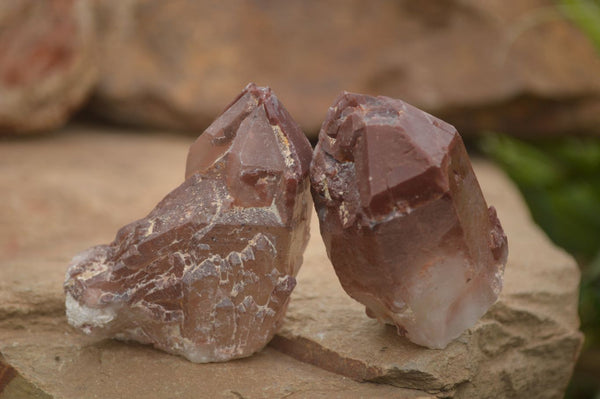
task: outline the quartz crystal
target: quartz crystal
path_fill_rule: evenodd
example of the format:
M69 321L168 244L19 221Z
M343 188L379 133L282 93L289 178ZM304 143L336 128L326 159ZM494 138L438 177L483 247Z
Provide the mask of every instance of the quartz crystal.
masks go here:
M501 290L504 266L507 258L507 241L493 207L487 207L460 136L452 126L402 101L385 97L374 97L344 92L330 109L321 129L311 168L312 191L326 248L342 286L350 296L366 306L367 315L386 323L396 325L399 333L415 343L432 348L442 348L476 322L496 300Z
M241 94L196 141L189 150L185 182L170 193L145 217L121 228L112 243L94 247L76 256L68 268L65 284L67 314L70 324L98 337L110 337L153 344L156 348L185 357L194 362L223 361L248 356L264 347L281 325L308 240L311 203L308 174L312 151L306 137L270 89L249 84Z

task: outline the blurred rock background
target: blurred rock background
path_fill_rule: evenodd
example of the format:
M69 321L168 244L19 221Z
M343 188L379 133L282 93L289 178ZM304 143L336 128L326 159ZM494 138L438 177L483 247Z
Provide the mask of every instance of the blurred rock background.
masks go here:
M0 125L5 132L43 131L60 126L80 107L113 122L139 126L202 131L248 81L271 86L310 136L314 138L327 109L341 90L399 97L450 121L466 136L492 129L529 137L557 136L574 132L600 135L600 59L592 42L549 0L500 1L448 0L421 2L406 0L362 0L296 1L238 0L227 2L184 0L108 0L4 0L0 6Z
M6 141L27 134L49 134L72 120L166 129L199 134L249 81L271 86L311 139L315 137L329 105L342 90L399 97L450 122L465 136L470 147L497 160L518 184L535 218L557 244L567 249L579 260L582 270L581 316L587 342L569 396L585 398L600 392L600 197L600 0L438 0L434 1L388 0L341 0L313 1L238 0L223 2L180 0L1 0L0 5L0 131Z

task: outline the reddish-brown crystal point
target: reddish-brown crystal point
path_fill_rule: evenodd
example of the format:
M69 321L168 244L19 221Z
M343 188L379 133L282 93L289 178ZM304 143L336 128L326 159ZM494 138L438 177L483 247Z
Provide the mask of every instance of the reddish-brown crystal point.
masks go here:
M281 324L308 239L310 214L310 199L308 173L312 152L308 140L270 90L249 84L241 94L190 147L185 182L166 196L149 215L122 228L111 244L94 247L74 258L67 272L65 284L67 315L71 324L97 336L139 341L198 362L224 361L251 355L267 344Z
M320 222L320 229L330 258L343 287L349 295L366 306L366 314L383 322L395 324L399 332L415 343L433 348L442 348L476 322L496 300L501 289L503 272L507 256L507 241L493 207L487 207L460 136L452 126L400 100L348 93L343 93L331 108L321 129L311 168L312 192Z

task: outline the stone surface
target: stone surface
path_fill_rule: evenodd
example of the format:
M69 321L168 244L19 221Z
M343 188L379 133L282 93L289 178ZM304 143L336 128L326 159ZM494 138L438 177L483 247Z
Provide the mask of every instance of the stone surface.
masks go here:
M484 129L528 136L554 135L566 132L600 132L600 58L592 43L559 13L553 0L448 0L432 2L377 0L368 4L361 0L261 1L238 0L233 2L140 0L124 1L98 1L101 79L95 97L94 110L116 121L144 125L203 130L247 80L272 86L305 131L315 137L328 107L341 90L399 97L454 124L462 134L478 133Z
M0 398L21 398L23 392L33 392L59 399L78 399L85 397L163 398L176 393L182 398L198 398L199 393L218 398L270 398L291 395L302 398L397 398L428 397L419 392L372 384L363 384L292 359L268 348L249 358L225 363L198 364L151 349L147 346L93 338L80 333L66 323L62 286L65 267L73 253L94 243L110 241L116 229L134 217L142 217L180 180L190 139L172 134L148 132L142 135L120 130L109 131L79 126L60 131L55 135L32 140L0 141L0 187L6 195L0 196L0 337L0 370L11 368L0 380L0 387L9 378Z
M562 398L569 379L582 341L577 313L579 274L575 261L563 251L555 248L543 233L534 225L526 208L516 189L498 169L489 163L474 159L473 165L486 198L495 205L511 246L505 271L503 290L498 301L476 324L443 350L425 349L397 335L395 327L381 324L365 316L364 307L343 292L333 269L325 266L329 262L324 244L313 238L319 235L317 222L312 224L312 237L282 329L272 342L272 346L299 359L357 380L378 382L406 388L418 389L440 397L473 398Z
M312 152L309 142L270 89L249 84L239 96L189 149L185 182L171 192L145 217L120 228L112 244L95 246L75 256L69 266L65 280L66 306L69 323L89 334L153 344L157 348L203 363L246 357L263 348L275 334L285 313L307 242L311 208L308 171Z
M328 254L343 287L350 296L365 305L367 315L385 323L396 325L399 334L407 336L412 342L432 348L442 348L476 322L497 299L502 286L502 276L507 256L507 240L493 207L487 207L460 136L452 126L400 100L343 92L331 107L322 127L311 166L312 193L320 223L320 229Z
M80 106L90 92L97 78L97 72L94 60L95 33L94 16L91 0L51 0L47 1L25 0L4 0L0 6L0 93L0 133L14 134L49 130L61 126L76 108Z
M166 354L138 344L128 344L108 340L97 342L69 328L63 315L52 318L46 317L12 320L8 323L0 323L0 349L15 374L0 394L1 399L47 398L64 399L99 398L223 398L228 399L251 398L283 398L287 396L303 398L351 398L390 398L407 399L428 397L416 391L369 383L360 383L293 359L270 348L264 350L249 358L225 363L209 364L194 364L182 358Z
M38 139L0 141L0 232L0 352L21 376L13 379L16 383L41 388L56 398L80 398L83 389L91 397L122 396L146 398L163 397L172 391L193 399L201 392L215 393L215 397L236 398L234 391L246 397L282 397L294 390L297 397L395 397L408 397L406 386L418 397L453 397L535 398L562 397L581 341L576 310L579 273L572 258L554 247L531 221L521 198L503 175L490 164L474 160L474 167L486 198L495 205L512 244L500 301L471 329L444 350L425 350L396 335L395 329L365 317L364 308L344 293L328 260L315 217L312 222L312 235L282 329L271 345L319 366L311 368L267 348L250 358L225 363L195 364L144 346L90 338L69 327L64 316L63 272L73 253L99 242L110 242L117 228L130 220L144 216L180 179L190 138L154 132L137 133L75 126ZM386 386L354 383L340 374L362 379L364 369L371 370L368 378ZM273 370L281 377L276 380L270 377ZM323 373L323 367L339 374Z

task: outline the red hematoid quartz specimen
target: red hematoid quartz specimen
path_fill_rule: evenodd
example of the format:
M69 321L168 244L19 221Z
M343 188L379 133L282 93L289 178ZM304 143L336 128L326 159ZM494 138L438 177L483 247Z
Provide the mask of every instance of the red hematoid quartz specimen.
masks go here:
M476 322L496 300L501 290L503 272L507 256L507 241L493 207L487 207L460 136L452 126L402 101L389 98L343 93L331 108L321 129L311 168L312 189L323 239L342 286L349 295L366 306L367 315L383 322L396 325L399 333L407 336L412 342L432 348L442 348Z
M111 337L148 343L168 352L181 355L194 362L224 361L248 356L264 347L276 332L282 322L308 240L311 203L308 174L312 150L302 131L270 90L250 84L189 149L185 182L166 196L149 215L120 229L113 243L94 247L76 256L67 270L65 285L67 313L69 323L99 337Z

